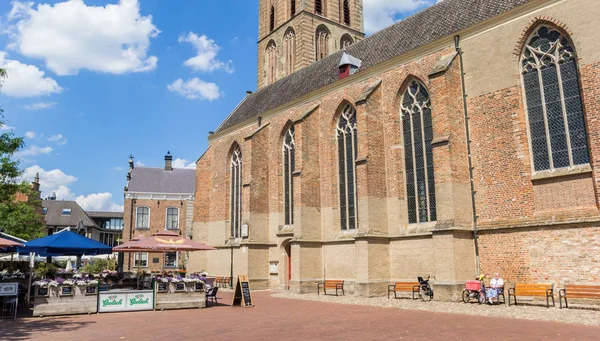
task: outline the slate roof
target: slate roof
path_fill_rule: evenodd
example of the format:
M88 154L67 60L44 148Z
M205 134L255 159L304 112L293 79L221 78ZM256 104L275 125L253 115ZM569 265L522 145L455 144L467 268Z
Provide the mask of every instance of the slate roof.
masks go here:
M364 70L375 65L450 35L484 21L533 0L444 0L428 8L382 30L346 48L349 54L362 60L362 65L359 70ZM339 51L247 96L244 100L225 120L217 130L218 132L250 119L337 81L339 76L338 65L343 51Z
M45 222L47 226L68 226L75 227L82 220L85 227L98 227L94 222L78 204L74 201L50 200L42 200L42 207L48 209L44 215ZM71 215L65 215L62 214L63 209L71 209Z
M86 211L87 215L91 218L123 218L124 214L123 212L116 212L96 211Z
M171 171L166 171L162 168L135 167L131 172L131 180L129 181L128 192L155 193L180 194L191 194L195 193L195 189L196 173L195 169L183 169L175 168Z

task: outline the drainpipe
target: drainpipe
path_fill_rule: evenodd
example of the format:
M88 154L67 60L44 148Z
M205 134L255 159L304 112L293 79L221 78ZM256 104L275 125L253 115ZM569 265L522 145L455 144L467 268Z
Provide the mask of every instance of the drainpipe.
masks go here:
M473 170L471 147L471 143L469 125L469 120L466 89L465 82L463 60L463 53L460 44L460 35L454 36L455 48L459 58L461 81L463 104L464 119L465 123L466 141L468 160L469 175L472 207L472 212L473 234L475 251L477 272L477 276L479 276L481 272L478 239L478 224L477 222L478 218L476 208L474 183Z

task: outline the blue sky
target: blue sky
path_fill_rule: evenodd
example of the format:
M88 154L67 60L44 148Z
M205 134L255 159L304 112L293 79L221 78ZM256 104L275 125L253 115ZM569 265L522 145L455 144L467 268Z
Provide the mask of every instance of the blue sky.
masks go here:
M208 131L214 130L243 97L246 90L256 90L257 1L239 0L204 1L190 0L85 0L57 1L46 0L32 2L0 1L0 66L7 69L9 78L5 81L0 96L0 104L5 111L6 129L12 129L17 136L26 136L26 149L18 156L27 180L40 173L44 198L53 190L59 199L76 200L87 210L121 210L128 156L133 153L137 164L161 168L166 150L172 151L177 166L193 167L193 163L206 149ZM369 34L430 4L434 0L364 0L365 28Z

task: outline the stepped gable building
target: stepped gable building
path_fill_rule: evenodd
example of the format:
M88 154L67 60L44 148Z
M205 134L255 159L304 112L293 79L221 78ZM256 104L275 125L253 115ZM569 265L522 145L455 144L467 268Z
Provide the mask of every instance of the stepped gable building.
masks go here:
M127 176L128 182L124 190L124 219L123 242L139 237L147 237L162 230L178 231L180 235L191 236L192 218L194 204L195 176L196 172L192 169L180 169L172 167L172 155L168 152L164 159L164 168L135 167L132 156L129 160L130 169ZM167 252L163 257L163 253L125 253L123 269L127 271L136 268L147 271L157 271L170 268L176 269L185 265L187 254L183 252Z
M431 275L437 299L457 299L466 279L498 271L507 282L536 282L600 284L600 223L599 208L600 150L600 45L595 35L600 6L587 0L444 0L375 34L299 69L267 86L259 64L259 90L247 96L209 138L209 146L197 163L193 238L217 247L218 251L192 254L189 266L218 275L229 274L231 248L234 252L233 275L248 274L253 288L280 288L300 292L314 292L317 280L345 279L347 292L366 296L385 295L388 283L395 281L416 281L417 277ZM260 1L261 39L264 35L265 1ZM259 56L265 48L259 40ZM276 27L285 20L277 16Z

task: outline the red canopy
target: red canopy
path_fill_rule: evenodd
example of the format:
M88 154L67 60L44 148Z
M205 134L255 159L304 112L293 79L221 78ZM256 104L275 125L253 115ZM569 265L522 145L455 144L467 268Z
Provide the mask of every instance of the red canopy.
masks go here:
M121 252L137 252L141 251L150 252L165 252L188 251L211 250L216 250L213 247L191 240L171 231L162 231L152 235L151 237L143 238L136 240L133 239L123 244L113 248L114 251Z
M0 247L6 247L21 246L19 247L25 246L21 243L15 242L14 241L2 238L0 238Z

